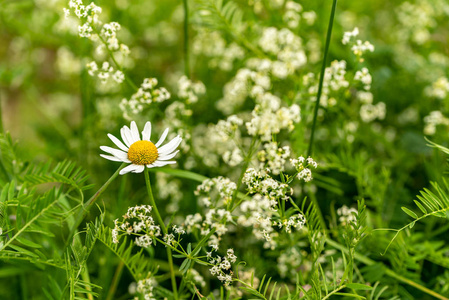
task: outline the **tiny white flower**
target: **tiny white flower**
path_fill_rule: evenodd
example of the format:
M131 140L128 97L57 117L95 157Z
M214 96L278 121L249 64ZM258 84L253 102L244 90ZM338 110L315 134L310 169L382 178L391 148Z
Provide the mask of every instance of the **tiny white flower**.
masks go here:
M136 123L132 121L129 129L126 125L122 127L121 134L124 144L114 136L110 134L107 135L111 140L120 150L105 146L100 147L101 150L110 154L108 155L100 154L100 156L109 160L129 163L131 164L121 170L119 174L122 175L131 172L136 173L140 173L144 171L145 166L149 168L158 167L176 163L175 161L170 161L180 150L175 151L183 139L179 135L163 146L160 145L166 140L169 129L166 129L159 140L155 145L150 141L151 131L151 123L147 122L142 133L142 140L141 138Z

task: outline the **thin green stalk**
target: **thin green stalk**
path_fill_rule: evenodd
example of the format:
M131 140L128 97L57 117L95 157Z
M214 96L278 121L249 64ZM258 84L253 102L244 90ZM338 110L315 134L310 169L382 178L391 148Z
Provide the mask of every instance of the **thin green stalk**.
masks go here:
M2 108L1 97L1 93L0 96L0 133L4 133L3 121Z
M153 211L160 226L165 236L168 233L165 225L160 215L155 202L152 191L151 184L148 171L148 168L144 167L145 180L148 194ZM173 264L171 248L167 247L166 248L170 269L171 279L174 297L175 299L176 300L178 299L177 286L176 282L174 269Z
M124 263L121 259L118 265L114 274L114 276L107 295L106 300L110 300L114 299L114 297L118 284L120 280L124 265Z
M189 52L189 36L188 27L189 21L188 16L189 12L188 7L188 0L183 0L184 16L184 67L184 72L187 77L190 78L190 71Z
M449 300L449 298L443 296L413 281L398 274L384 266L385 274L399 281L416 288L438 299L445 300ZM356 260L360 261L366 265L370 266L375 264L376 262L367 257L355 252L354 257ZM326 238L326 243L339 250L349 255L349 250L345 247L330 239L331 238Z
M78 227L87 215L89 211L89 210L97 199L107 188L112 182L119 174L119 171L124 167L126 163L122 163L122 164L116 171L103 185L82 207L80 211L78 213L75 219L75 221L72 228L71 229L70 234L66 243L66 247L74 235Z
M329 23L326 40L324 55L321 70L318 89L316 101L315 106L312 126L308 149L307 156L312 156L312 148L314 139L314 135L316 127L316 123L318 112L319 106L322 90L327 57L329 48L332 31L334 18L336 9L337 0L333 0L333 3Z

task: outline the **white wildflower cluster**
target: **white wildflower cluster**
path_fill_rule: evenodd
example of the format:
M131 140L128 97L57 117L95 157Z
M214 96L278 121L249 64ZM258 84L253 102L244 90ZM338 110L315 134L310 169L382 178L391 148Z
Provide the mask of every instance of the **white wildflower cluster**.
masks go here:
M301 20L301 19L305 20L306 24L310 26L311 24L312 26L315 21L317 16L315 12L313 11L309 11L303 12L303 8L299 3L292 1L287 1L285 4L285 11L283 15L283 19L285 23L286 23L288 27L294 29L298 27Z
M245 173L242 182L247 185L248 192L252 194L258 193L264 196L266 196L271 200L288 200L293 191L291 187L287 184L283 183L277 181L271 177L265 172L261 171L257 171L253 168L248 168Z
M367 123L371 122L376 119L381 120L385 119L386 111L386 106L384 102L379 102L376 104L370 104L372 103L363 104L360 108L360 116L363 122Z
M303 228L304 225L306 221L305 217L301 213L297 213L295 214L282 220L272 222L275 227L277 225L281 230L283 227L286 233L291 233L291 229L292 227L298 230L302 228Z
M148 277L148 278L140 280L137 283L137 292L141 294L144 298L146 300L156 300L156 298L153 292L154 287L157 286L157 281L152 277ZM135 299L139 299L137 296Z
M357 209L353 208L349 208L345 205L344 205L338 209L337 210L337 214L339 217L339 222L344 226L352 222L354 222L356 221L356 217L358 213Z
M183 226L177 225L173 225L172 229L172 233L167 233L167 234L163 236L163 241L167 244L164 246L168 247L169 245L171 246L175 246L178 244L181 237L181 235L186 234L186 232ZM175 234L178 238L176 240Z
M85 23L79 26L79 33L80 37L92 38L94 30L93 26L98 25L96 24L101 24L98 17L102 11L101 7L97 6L93 2L86 6L83 4L82 0L69 0L69 9L64 8L64 14L66 18L70 15L71 11L82 21Z
M120 84L121 83L125 80L125 76L123 72L119 70L114 70L114 68L107 62L103 62L103 63L100 69L96 63L97 62L93 61L85 65L87 69L89 75L95 77L99 79L101 83L105 84L106 83L111 79L115 82Z
M259 194L255 194L250 199L246 199L239 207L239 215L237 219L238 224L245 227L252 227L252 236L258 240L264 241L264 248L268 248L275 249L277 245L276 237L278 236L278 232L276 232L273 226L274 224L272 220L276 215L276 209L278 202L270 197Z
M300 108L298 105L294 104L289 107L280 107L281 103L280 98L270 93L264 93L256 96L256 105L252 113L252 119L248 122L245 123L249 135L256 136L254 135L259 135L262 141L267 141L271 140L272 136L279 133L282 129L286 129L289 131L293 131L295 123L299 123L301 119L300 112Z
M220 69L224 71L228 71L232 70L236 61L241 60L245 57L245 51L238 44L234 43L227 44L226 40L221 35L218 31L199 30L193 41L192 48L193 53L197 55L203 55L209 57L208 66L213 69Z
M243 120L239 118L239 117L235 115L231 115L225 120L219 120L216 126L215 127L216 133L224 142L235 137L239 132L238 130L239 126L243 125Z
M223 208L218 209L212 208L208 209L204 217L201 214L197 213L193 215L187 215L183 224L183 228L185 228L187 233L194 233L198 231L200 235L204 236L210 233L211 229L215 229L215 233L211 235L208 241L208 245L216 250L218 250L221 239L221 235L222 236L227 233L229 229L225 224L232 222L232 218L231 213L227 210Z
M212 191L217 191L219 198L215 203L222 203L226 204L231 200L234 193L237 187L236 184L229 179L221 176L220 176L216 178L208 179L204 180L201 185L198 186L195 192L195 195L199 195L203 193L208 196L205 198L201 198L202 204L208 207L211 206Z
M372 77L370 74L368 69L364 67L360 70L356 71L354 78L355 81L359 81L364 85L364 89L366 90L370 90L372 81Z
M354 39L358 36L359 32L359 31L357 27L355 27L353 31L347 32L344 33L342 41L342 44L347 45L345 44L349 44L351 45L351 49L355 55L359 58L359 60L363 61L362 57L363 53L368 51L373 52L374 50L374 46L368 41L363 42L358 39Z
M445 99L449 93L449 82L448 78L444 77L440 77L430 86L425 89L426 94L431 97L441 99Z
M342 60L340 61L334 60L336 61L332 61L330 67L326 68L323 80L323 84L322 93L320 101L320 105L327 107L331 107L336 105L337 103L336 99L330 95L333 92L338 92L340 89L349 87L349 82L345 79L346 69L346 61ZM318 90L318 80L314 73L308 73L302 77L304 86L308 86L308 93L312 101L316 101L316 97Z
M269 90L271 87L271 81L265 65L271 61L267 60L264 60L264 64L259 65L259 70L257 71L250 70L249 68L243 68L238 70L234 78L230 82L226 83L223 89L223 98L217 102L217 108L222 111L227 115L229 115L235 110L241 106L250 95L250 91L253 89L262 90L262 92Z
M399 27L396 34L399 41L409 39L415 43L421 45L430 40L432 36L432 30L438 23L437 17L447 17L449 10L449 4L445 1L417 1L414 3L411 1L404 2L397 8L395 13L402 26Z
M296 159L290 159L291 164L295 167L296 171L298 172L297 177L300 180L305 180L303 181L308 182L313 179L312 174L312 172L310 168L312 167L316 169L318 165L310 156L306 159L302 156L301 156Z
M259 45L264 52L277 56L277 61L270 62L270 67L272 75L278 78L283 79L292 74L307 63L307 58L303 47L301 38L295 35L293 32L286 28L279 30L274 27L264 28L261 38L259 40Z
M212 256L212 252L207 252L207 256L209 263L213 265L209 270L211 274L217 277L225 286L229 286L232 282L232 274L233 276L232 268L232 264L236 262L237 258L234 253L234 249L228 249L226 255L227 256L222 257L218 255L215 258Z
M140 206L130 207L125 215L123 215L123 221L119 221L118 219L114 220L115 227L112 231L113 243L119 243L119 238L120 234L132 235L136 237L135 242L138 246L145 248L150 247L153 243L154 237L161 236L161 230L158 224L157 226L151 216L152 207L148 205L142 205Z
M290 155L290 146L278 147L277 142L270 142L263 145L264 149L258 152L257 156L260 162L260 169L264 169L266 166L272 174L278 175L285 170L285 164Z
M93 2L86 6L82 4L82 0L69 0L69 9L64 8L64 13L67 18L70 15L71 9L83 24L78 29L80 37L88 38L94 41L101 42L97 47L96 51L102 54L104 46L105 47L112 51L120 51L121 55L127 56L130 52L129 47L122 43L120 43L117 37L117 32L121 29L121 25L116 22L112 22L104 24L99 20L99 15L102 11L101 7L97 6ZM100 30L94 26L102 26Z
M235 166L239 164L243 161L243 156L240 150L237 146L238 141L240 140L241 134L239 128L243 123L243 120L235 115L231 115L225 120L220 120L216 125L210 124L207 128L199 126L195 127L195 144L194 142L195 151L202 159L204 164L209 166L218 167L220 156L224 162L231 166Z
M127 56L130 52L129 47L123 43L119 43L119 41L117 37L117 31L121 30L121 26L119 23L115 22L111 22L103 25L103 26L100 33L100 37L104 40L107 48L112 51L120 51L123 55ZM102 48L105 46L103 43L98 50L98 48L97 47L97 51L102 52Z
M125 119L132 119L132 115L140 114L146 106L152 103L159 103L165 101L171 97L170 93L163 87L159 88L155 88L158 83L157 78L145 78L143 82L137 92L131 96L130 100L123 98L120 104L120 108L122 111Z
M288 276L296 276L297 272L301 265L303 260L303 255L296 247L292 247L281 252L277 260L278 264L277 265L279 271L280 277L284 278Z
M441 111L431 111L430 114L425 117L424 118L425 127L424 128L424 134L429 135L434 135L436 132L436 127L439 125L449 126L449 118L447 118L443 115Z
M205 94L206 90L205 85L201 82L194 82L191 80L186 76L183 76L179 79L178 84L178 94L177 94L179 98L184 100L187 104L194 103L198 101L198 96Z

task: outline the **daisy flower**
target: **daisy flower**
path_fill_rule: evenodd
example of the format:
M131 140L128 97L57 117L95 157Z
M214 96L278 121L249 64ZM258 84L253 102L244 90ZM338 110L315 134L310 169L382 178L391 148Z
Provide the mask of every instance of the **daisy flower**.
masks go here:
M111 140L119 149L112 148L107 146L101 146L100 149L105 152L111 154L111 155L100 154L102 157L112 161L117 161L131 164L122 169L119 173L121 175L131 172L136 173L140 173L144 171L145 165L147 168L160 167L177 162L173 161L169 161L180 151L175 149L180 145L182 139L179 135L163 146L160 145L166 140L169 129L165 129L165 130L157 143L155 144L150 140L151 134L151 123L147 122L142 133L142 140L141 138L136 123L132 121L129 129L126 125L122 127L120 132L123 143L117 138L111 134L107 134Z

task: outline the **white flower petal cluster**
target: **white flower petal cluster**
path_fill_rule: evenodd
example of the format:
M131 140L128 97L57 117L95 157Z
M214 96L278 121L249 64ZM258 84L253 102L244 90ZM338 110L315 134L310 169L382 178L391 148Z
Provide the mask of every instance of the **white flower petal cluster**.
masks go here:
M306 159L302 156L301 156L296 159L290 159L291 164L294 166L298 173L297 176L298 179L307 182L311 181L313 179L312 174L311 167L312 167L316 169L318 165L310 156Z
M226 255L227 256L222 257L217 255L214 259L211 252L208 253L208 262L214 265L208 270L212 273L211 274L217 277L226 287L232 283L232 275L233 273L231 269L232 264L236 262L237 258L234 253L234 249L228 249Z
M367 123L371 122L376 119L381 120L385 119L386 113L386 104L382 102L378 102L377 104L363 104L360 108L360 116L363 122Z
M364 88L365 90L369 90L371 88L372 78L371 74L370 74L368 69L364 67L360 70L356 71L354 78L355 81L359 81L364 84Z
M234 193L237 187L236 184L229 179L221 176L218 177L204 180L201 185L198 186L195 192L195 195L206 194L210 200L211 198L211 194L215 189L218 193L219 199L213 202L218 204L218 202L227 204L231 200Z
M157 286L157 282L149 273L149 277L145 279L139 280L137 283L137 292L141 294L144 298L146 300L156 300L156 296L153 293L153 288Z
M343 205L343 206L337 209L337 214L339 217L339 221L343 226L350 223L350 222L354 222L356 221L356 217L358 213L357 209L353 208L349 208L345 205Z
M436 132L436 127L439 125L449 126L449 118L446 118L441 111L431 111L430 114L425 117L424 118L425 127L424 128L424 134L429 135L434 135Z
M279 175L279 173L285 170L285 165L286 161L290 156L290 146L278 147L277 142L270 142L263 145L264 149L258 152L257 157L261 163L259 167L261 169L268 168L270 172L275 175Z
M281 107L281 102L280 98L270 93L264 93L257 96L256 101L257 104L252 112L252 119L248 122L245 123L249 135L260 135L261 141L271 141L272 135L277 134L283 129L287 129L289 131L293 131L295 123L299 123L301 119L300 112L300 108L298 105L294 104L289 107Z
M119 106L123 113L124 118L129 120L134 115L140 114L144 109L144 108L153 103L159 103L164 101L170 98L171 96L170 94L164 87L156 88L158 82L156 78L145 78L143 82L137 92L133 94L129 100L125 98L121 100L120 106Z
M263 51L277 57L277 61L271 63L271 71L273 75L281 79L283 79L292 74L307 63L307 58L303 47L301 38L295 35L293 32L286 28L279 30L274 27L263 28L263 32L259 41L259 45Z
M293 191L291 187L287 184L278 182L271 177L265 172L257 171L253 168L248 168L245 173L243 177L242 182L247 185L247 189L249 193L253 194L258 193L264 196L267 196L271 200L288 200Z
M430 97L441 99L445 99L449 93L449 82L448 78L444 77L440 77L430 86L425 89L425 93Z
M125 76L123 72L119 70L114 70L114 68L107 62L103 62L103 63L100 69L96 63L97 62L93 61L85 65L87 69L89 75L95 77L96 75L102 84L106 83L111 79L115 82L120 84L121 83L125 80Z
M150 247L153 243L154 237L161 236L161 230L160 226L155 224L154 220L151 215L152 206L147 205L142 205L140 206L130 207L125 215L123 215L123 220L120 222L117 218L114 222L115 225L112 231L113 243L119 243L119 236L122 234L131 235L136 237L135 240L136 245L141 247L146 248Z
M177 94L179 98L184 100L187 104L194 103L198 101L198 97L205 94L206 90L206 89L205 85L201 82L197 81L198 82L194 82L187 77L188 76L182 76L178 81L178 92Z
M325 73L324 75L322 93L320 101L320 105L327 107L331 107L336 105L337 103L336 99L330 96L332 92L338 92L339 90L347 88L349 86L349 82L345 79L346 71L346 61L343 60L339 61L336 60L331 62L331 65L325 69ZM311 101L316 101L316 97L318 90L318 78L312 73L308 73L302 77L304 86L308 86L308 93L310 96Z

